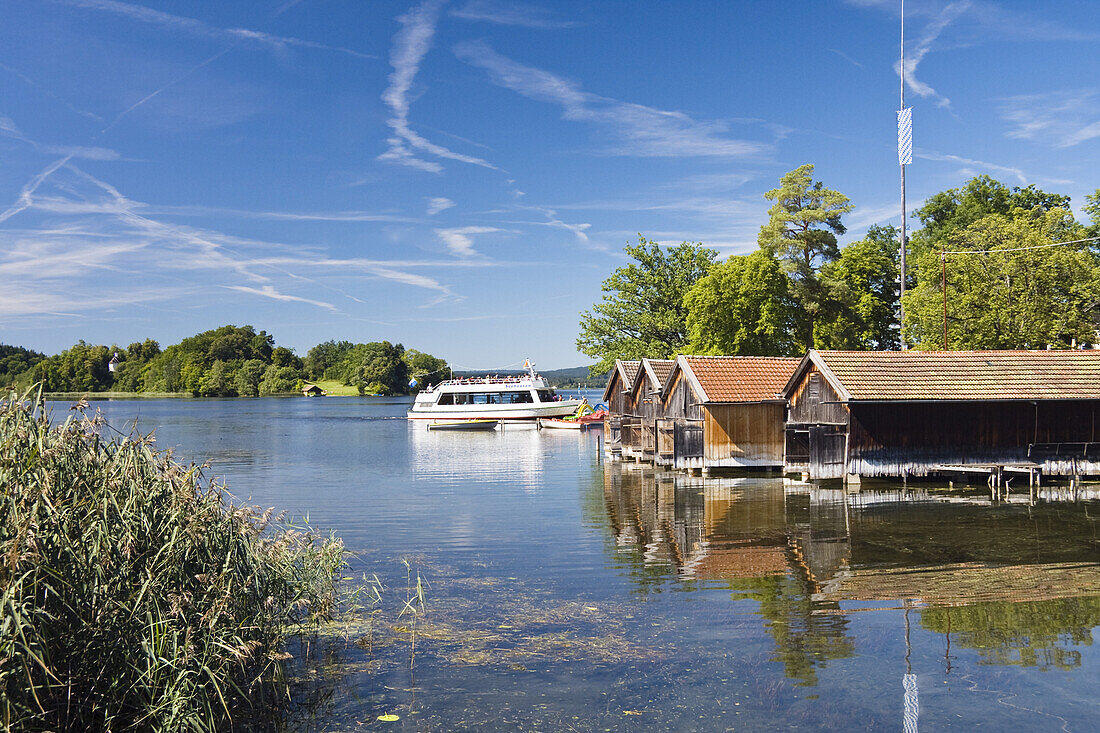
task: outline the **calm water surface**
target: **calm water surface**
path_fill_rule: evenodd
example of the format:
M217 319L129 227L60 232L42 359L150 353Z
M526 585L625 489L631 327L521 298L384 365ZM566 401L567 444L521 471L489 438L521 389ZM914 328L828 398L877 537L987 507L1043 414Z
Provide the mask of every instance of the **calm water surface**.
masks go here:
M350 575L378 577L385 589L340 639L308 641L309 661L294 668L302 682L290 730L460 730L473 728L539 730L902 730L1096 730L1100 660L1092 638L1100 619L1100 503L1091 492L1048 489L1031 505L1025 487L1007 502L992 503L984 490L879 486L851 495L776 478L703 480L605 460L598 435L516 429L483 434L431 433L404 420L408 400L271 398L248 400L141 400L96 402L116 428L156 429L157 442L185 461L211 461L208 474L225 479L234 494L336 532L356 554ZM416 615L401 612L419 577L426 593Z

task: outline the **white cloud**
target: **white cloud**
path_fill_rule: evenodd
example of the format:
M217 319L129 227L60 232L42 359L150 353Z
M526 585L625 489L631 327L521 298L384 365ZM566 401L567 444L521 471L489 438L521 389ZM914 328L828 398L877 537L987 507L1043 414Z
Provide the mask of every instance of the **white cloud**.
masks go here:
M308 299L279 292L272 285L266 285L260 288L255 288L237 285L224 285L220 287L246 293L253 294L281 301L300 302L327 309L336 312L339 310L330 303Z
M389 150L378 156L379 160L396 163L426 171L440 173L443 166L433 161L426 161L417 157L415 151L443 158L494 169L493 165L482 159L457 153L429 141L410 128L408 117L410 109L409 94L421 62L431 47L440 10L445 0L426 0L397 19L402 27L394 37L390 60L393 70L389 77L389 85L382 95L382 99L392 112L387 123L394 132L394 137L388 138Z
M378 57L341 47L335 47L291 37L276 36L259 31L240 28L219 28L195 19L174 15L139 5L111 0L53 0L55 2L77 8L113 14L133 21L161 27L195 37L250 42L280 51L288 47L296 47L334 51L362 58L373 59Z
M455 206L455 202L445 197L433 197L428 199L427 214L429 216L433 216L440 213L445 210Z
M976 175L992 171L1009 175L1015 178L1023 185L1027 185L1028 179L1026 175L1020 168L1000 165L954 155L922 151L915 154L917 158L933 161L952 162L959 163L966 166L965 171L970 175Z
M764 144L727 137L728 122L698 122L682 112L664 110L599 96L581 90L577 84L547 71L522 65L497 53L483 42L467 42L454 47L455 53L461 60L487 71L494 83L534 100L559 105L562 109L564 119L595 124L609 131L616 141L606 152L618 155L648 157L737 157L758 154L770 147Z
M929 23L920 39L906 53L904 72L899 61L895 66L895 71L902 74L907 87L920 96L926 98L930 97L935 99L938 107L950 107L950 100L916 77L916 70L944 29L972 7L969 0L962 0L949 4Z
M32 204L32 197L39 186L57 170L71 161L72 155L67 155L49 165L33 178L22 188L19 198L10 207L0 214L0 224L16 214L27 209Z
M48 146L43 148L44 151L53 155L60 155L83 159L101 161L112 161L121 159L121 155L116 151L111 149L100 147L64 146Z
M471 257L479 254L473 247L472 235L489 233L501 231L499 228L479 226L467 226L469 227L442 229L435 229L435 232L452 253L462 257Z
M1072 147L1086 141L1100 137L1100 93L1095 89L1053 91L1040 94L1015 96L1002 100L1003 115L1013 127L1007 133L1008 138L1027 139L1061 148Z
M504 2L500 0L470 0L461 8L451 10L449 15L466 20L537 29L560 29L574 27L576 22L557 19L545 8L531 4L514 2Z
M18 213L25 228L0 227L0 278L10 283L0 296L0 317L33 315L88 314L119 305L179 298L202 282L204 287L224 287L266 299L302 303L335 310L334 303L293 294L302 282L337 293L357 303L365 302L342 289L348 278L376 278L433 292L434 302L458 298L448 286L429 276L406 271L413 267L454 267L454 261L401 261L340 260L327 257L323 248L246 239L213 230L173 224L155 218L155 208L128 198L113 186L80 170L66 157L48 166L25 185L19 199L1 215L7 219Z

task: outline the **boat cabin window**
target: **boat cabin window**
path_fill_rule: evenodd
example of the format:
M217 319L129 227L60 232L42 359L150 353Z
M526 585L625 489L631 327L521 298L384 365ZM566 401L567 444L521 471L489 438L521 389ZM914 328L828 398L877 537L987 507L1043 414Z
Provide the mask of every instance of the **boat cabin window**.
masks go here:
M555 397L553 391L548 389L541 389L537 391L539 400L541 402L551 402L555 401Z
M530 391L524 391L520 392L506 392L502 394L503 402L507 404L532 403L534 400Z
M455 404L455 395L452 393L444 393L439 395L436 405L451 405Z

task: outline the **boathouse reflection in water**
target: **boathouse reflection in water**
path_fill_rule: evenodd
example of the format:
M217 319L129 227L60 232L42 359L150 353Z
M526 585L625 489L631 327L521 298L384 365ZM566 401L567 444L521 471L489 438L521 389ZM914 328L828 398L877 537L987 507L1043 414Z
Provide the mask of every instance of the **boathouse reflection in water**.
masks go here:
M980 663L1068 669L1081 665L1081 646L1092 644L1092 631L1100 622L1100 554L1095 522L1096 504L1053 491L1035 505L991 501L986 493L971 495L936 490L866 489L856 495L781 478L702 478L615 462L604 468L604 498L618 559L626 561L639 593L652 592L670 580L685 587L727 587L735 600L753 600L775 647L774 661L782 662L787 676L806 686L816 684L818 672L831 661L858 654L855 637L846 630L852 614L880 609L916 609L924 630L944 635L946 672L950 672L952 646L976 649Z

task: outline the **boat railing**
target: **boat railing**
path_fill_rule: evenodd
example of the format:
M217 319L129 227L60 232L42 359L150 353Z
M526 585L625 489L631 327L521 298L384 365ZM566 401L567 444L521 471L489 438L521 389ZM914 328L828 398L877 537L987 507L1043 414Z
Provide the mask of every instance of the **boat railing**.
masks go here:
M502 386L533 387L537 376L525 375L521 377L501 377L495 376L473 377L445 380L422 391L431 392L449 386L471 386L481 385Z

